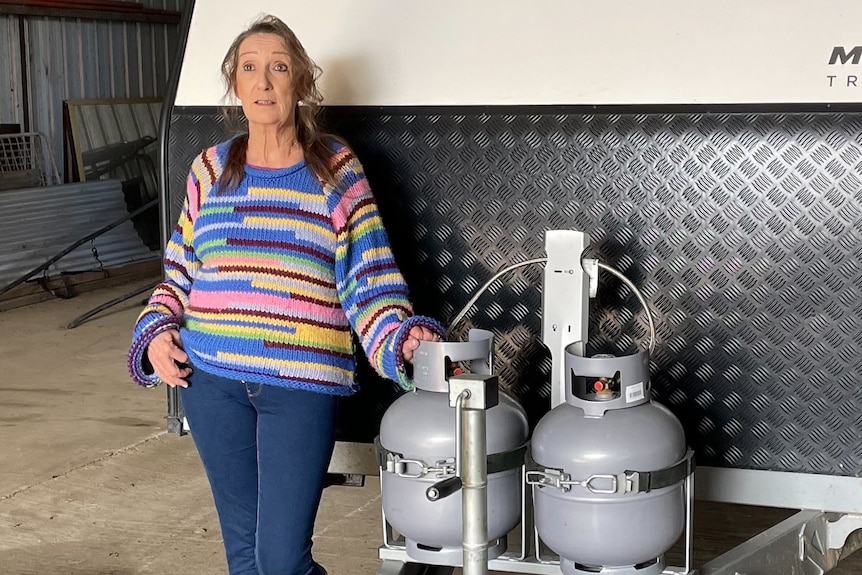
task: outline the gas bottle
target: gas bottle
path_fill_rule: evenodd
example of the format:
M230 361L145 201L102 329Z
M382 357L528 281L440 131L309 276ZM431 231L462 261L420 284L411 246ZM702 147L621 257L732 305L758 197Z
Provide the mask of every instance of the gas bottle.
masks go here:
M377 443L381 469L382 503L385 521L404 537L407 555L417 562L433 565L461 566L463 561L462 540L462 507L460 494L430 500L429 488L456 476L458 441L456 427L456 409L450 406L447 379L460 371L491 375L492 332L470 329L468 342L422 342L414 355L414 390L399 397L384 414ZM487 496L489 548L489 558L493 559L505 552L507 547L506 536L522 519L522 474L528 431L527 415L516 400L500 391L498 404L486 413L488 466Z
M549 411L540 421L533 433L527 482L533 486L535 526L540 537L548 547L560 556L561 571L566 575L659 575L666 566L664 555L680 537L686 524L685 482L693 469L693 454L687 447L683 427L670 411L650 398L649 356L646 351L619 357L604 355L584 357L575 354L573 343L565 353L566 402Z

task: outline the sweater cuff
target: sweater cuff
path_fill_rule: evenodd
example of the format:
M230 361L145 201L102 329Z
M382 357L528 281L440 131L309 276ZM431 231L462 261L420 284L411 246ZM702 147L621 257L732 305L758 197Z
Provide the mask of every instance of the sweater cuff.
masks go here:
M128 361L127 365L129 374L134 381L143 387L152 388L162 383L159 377L152 372L152 368L146 356L148 346L158 334L171 329L179 329L180 322L176 316L162 316L154 314L155 318L147 322L143 319L144 325L139 327L139 333L134 340L128 354Z
M403 346L409 337L410 331L414 326L425 327L445 340L446 334L446 330L441 323L432 318L424 316L413 316L404 321L395 333L393 339L393 346L394 370L397 374L398 378L396 381L402 389L409 391L413 390L414 384L411 376L407 371L407 366L403 354Z

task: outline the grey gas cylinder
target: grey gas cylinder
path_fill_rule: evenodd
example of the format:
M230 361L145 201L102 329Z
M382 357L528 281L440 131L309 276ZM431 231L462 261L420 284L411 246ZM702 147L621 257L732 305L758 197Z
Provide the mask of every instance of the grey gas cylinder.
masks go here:
M664 555L680 537L686 524L685 480L691 472L692 460L681 424L668 409L650 399L648 373L648 353L621 357L601 356L587 358L566 353L566 402L549 411L538 423L531 440L531 469L527 482L533 485L535 523L539 536L561 559L561 570L567 575L604 573L650 575L661 573L665 566Z
M414 359L416 389L398 398L383 415L377 446L381 454L382 505L386 522L404 537L408 556L415 561L428 564L458 566L462 564L462 508L460 493L433 501L426 496L427 489L444 479L455 476L457 447L456 428L456 409L449 405L447 377L455 364L469 362L468 370L473 373L490 374L490 357L494 334L481 330L470 330L470 342L423 342ZM486 412L488 467L487 495L489 550L489 558L495 558L506 551L506 535L521 521L523 455L528 435L528 424L524 410L515 400L501 392L498 404ZM507 463L503 462L506 454L516 454Z

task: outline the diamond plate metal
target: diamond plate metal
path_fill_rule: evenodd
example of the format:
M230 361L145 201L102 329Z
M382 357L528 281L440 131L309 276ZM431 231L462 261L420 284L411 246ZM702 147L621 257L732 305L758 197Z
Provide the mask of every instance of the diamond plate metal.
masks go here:
M641 288L656 314L659 341L651 365L655 395L679 416L702 465L843 475L862 475L862 358L861 247L862 221L862 120L856 114L698 114L366 113L335 109L327 112L331 130L347 138L363 161L419 312L450 320L484 282L505 265L543 255L543 232L548 229L581 229L591 234L593 254L625 273ZM461 328L482 327L497 332L497 371L504 385L524 403L534 424L548 407L550 358L540 342L541 268L523 268L502 279L486 294ZM603 275L599 296L591 306L591 352L627 353L646 337L647 324L637 302L620 282ZM177 215L188 163L201 148L223 138L213 112L173 116L170 141L172 205ZM363 441L374 435L380 414L394 396L390 386L361 369L365 395L346 407L349 434Z

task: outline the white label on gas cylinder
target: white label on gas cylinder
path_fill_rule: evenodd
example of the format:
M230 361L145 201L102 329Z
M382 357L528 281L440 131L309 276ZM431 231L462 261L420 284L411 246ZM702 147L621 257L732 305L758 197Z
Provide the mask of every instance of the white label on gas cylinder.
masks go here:
M636 401L644 399L644 382L640 382L636 384L626 388L626 403L630 403Z

